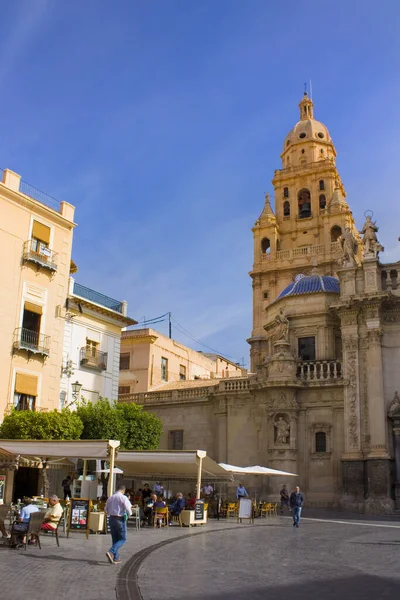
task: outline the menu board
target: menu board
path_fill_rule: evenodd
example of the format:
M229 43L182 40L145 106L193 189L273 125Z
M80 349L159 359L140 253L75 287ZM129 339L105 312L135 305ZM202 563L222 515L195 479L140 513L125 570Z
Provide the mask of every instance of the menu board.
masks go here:
M79 531L85 531L88 538L89 532L89 522L90 500L81 498L71 498L69 509L68 531L67 538L70 530Z
M4 502L5 492L6 476L4 475L0 475L0 504L3 504Z
M238 520L247 519L249 519L251 523L253 520L253 507L252 500L248 498L240 498L239 505Z
M195 521L204 520L204 500L196 500L195 507Z

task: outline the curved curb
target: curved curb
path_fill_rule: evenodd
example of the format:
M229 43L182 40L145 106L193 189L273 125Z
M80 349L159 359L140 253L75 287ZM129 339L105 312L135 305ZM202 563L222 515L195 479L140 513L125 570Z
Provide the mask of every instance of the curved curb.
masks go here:
M154 544L140 551L132 556L122 568L117 576L116 589L116 596L117 600L143 600L138 583L138 573L142 564L147 557L156 550L164 546L183 539L191 538L195 536L219 533L221 531L237 531L237 529L248 529L249 525L240 525L236 528L230 527L225 527L220 529L186 534ZM272 524L266 524L264 526L271 526Z

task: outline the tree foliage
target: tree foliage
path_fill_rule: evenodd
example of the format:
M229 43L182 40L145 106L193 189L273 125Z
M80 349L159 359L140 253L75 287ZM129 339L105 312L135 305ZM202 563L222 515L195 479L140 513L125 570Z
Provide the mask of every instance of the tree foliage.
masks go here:
M138 450L149 450L158 448L159 443L162 432L162 425L160 420L152 414L145 412L141 406L134 404L117 404L111 405L107 399L101 398L95 403L82 401L77 408L77 413L83 424L83 431L80 439L110 439L121 440L121 449Z
M13 410L9 415L5 416L3 423L0 426L0 438L7 439L25 439L48 440L70 440L79 439L83 429L83 425L81 420L77 414L66 409L59 412L55 410L48 412L23 411Z

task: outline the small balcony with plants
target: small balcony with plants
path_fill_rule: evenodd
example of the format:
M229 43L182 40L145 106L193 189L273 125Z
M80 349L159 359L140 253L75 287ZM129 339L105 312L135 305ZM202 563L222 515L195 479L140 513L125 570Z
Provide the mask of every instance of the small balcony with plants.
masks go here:
M102 351L96 350L92 347L85 346L80 349L80 366L90 369L98 371L105 371L107 368L107 353Z

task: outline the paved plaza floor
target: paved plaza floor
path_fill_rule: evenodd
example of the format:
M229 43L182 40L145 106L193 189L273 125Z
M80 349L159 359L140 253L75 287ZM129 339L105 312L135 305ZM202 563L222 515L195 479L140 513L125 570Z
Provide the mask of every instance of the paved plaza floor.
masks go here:
M110 544L110 536L92 534L87 541L83 534L73 533L69 539L62 538L58 549L54 538L43 537L42 550L29 546L27 552L0 547L0 580L1 598L9 600L41 600L45 598L81 598L87 600L217 600L281 600L292 596L299 600L318 597L324 600L382 600L400 595L400 521L356 519L325 513L314 518L304 518L299 529L293 528L289 517L257 519L254 525L238 525L232 521L211 521L203 528L172 528L159 530L145 528L138 532L130 529L128 543L121 549L122 565L110 565L104 555Z

